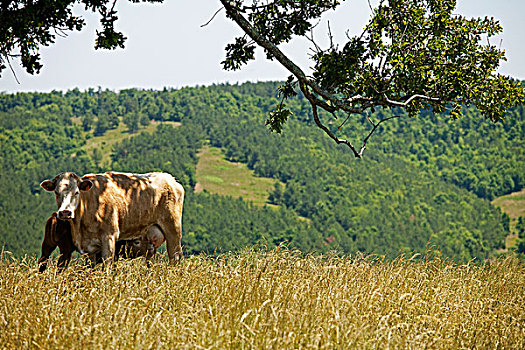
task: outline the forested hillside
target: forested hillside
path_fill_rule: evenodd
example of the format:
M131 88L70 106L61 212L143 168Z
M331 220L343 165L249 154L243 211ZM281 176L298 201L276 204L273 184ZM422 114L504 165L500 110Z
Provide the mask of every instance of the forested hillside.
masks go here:
M186 253L226 251L258 243L271 245L285 241L304 251L326 251L335 249L347 253L363 252L397 256L400 252L423 251L427 244L439 245L443 253L461 260L491 256L501 247L508 232L508 217L489 203L494 197L522 189L525 181L524 128L524 113L522 105L510 112L504 124L484 121L473 108L464 108L464 118L453 120L423 112L418 118L400 118L384 123L370 141L364 159L358 160L345 148L339 147L314 127L310 108L301 94L287 102L294 115L281 134L269 133L263 122L278 102L275 83L240 84L158 91L128 90L117 92L98 90L40 93L0 94L0 238L6 249L18 254L38 252L46 218L55 208L54 198L39 187L41 181L67 169L81 174L108 170L142 172L162 170L172 173L187 189L184 216L183 242ZM243 200L204 193L195 194L197 154L205 141L223 150L228 159L245 163L258 175L278 180L267 201L279 209L255 206ZM181 126L160 125L155 133L139 133L113 146L110 168L99 168L97 152L83 150L87 138L105 133L123 122L132 134L151 121L181 121ZM353 130L349 137L366 135L367 115L347 121L345 130ZM376 110L376 114L387 116L401 111Z

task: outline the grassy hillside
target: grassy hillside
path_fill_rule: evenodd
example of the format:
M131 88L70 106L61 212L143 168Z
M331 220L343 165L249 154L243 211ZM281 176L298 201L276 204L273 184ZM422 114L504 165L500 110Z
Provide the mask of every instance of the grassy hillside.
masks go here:
M510 218L510 235L506 239L506 247L507 249L515 247L517 243L519 238L516 231L516 225L520 217L525 217L525 189L520 191L507 195L499 197L493 200L492 204L501 208L502 211L507 214Z
M499 197L492 201L493 204L501 207L504 212L508 214L511 219L515 219L525 216L525 189L520 191L507 195Z
M128 138L137 135L128 132L125 124L121 122L116 129L109 130L103 135L94 137L92 132L88 132L89 137L83 149L90 154L92 154L93 150L97 149L101 152L102 158L99 164L101 167L110 168L111 164L110 156L114 145ZM144 131L152 134L160 123L153 120L149 125L139 131L140 132ZM163 123L176 127L181 125L181 123L168 121Z
M199 161L197 164L197 183L195 187L195 192L198 193L204 190L208 192L225 196L231 196L235 198L242 198L257 205L267 205L269 191L273 189L276 180L270 178L258 177L254 176L253 170L248 169L246 164L235 162L230 162L226 160L220 148L206 146L198 153Z
M231 162L226 159L221 149L205 145L198 154L199 160L196 167L197 183L194 191L198 193L204 190L210 193L237 198L242 198L257 205L269 205L268 200L269 191L273 189L275 183L275 179L254 176L254 171L247 168L246 164L237 162ZM125 125L122 121L116 129L109 130L102 136L93 136L93 131L83 133L87 138L86 144L81 148L91 155L96 148L100 151L102 158L99 164L101 168L111 169L111 155L113 151L113 146L129 138L137 135L137 133L129 133ZM143 128L138 132L154 133L160 122L153 120L147 127ZM162 124L177 127L181 126L181 122L166 121ZM80 125L80 118L73 118L73 123Z
M146 349L155 348L178 349L304 349L308 348L337 349L421 349L425 348L442 349L525 349L525 265L515 259L498 260L485 265L468 264L457 265L433 253L418 262L402 257L388 263L380 258L313 256L279 248L266 253L248 251L211 258L202 255L189 257L176 267L167 267L163 261L147 268L142 260L122 261L112 268L92 270L74 266L59 274L52 268L43 274L37 274L34 260L17 260L3 255L0 260L0 343L5 349L28 348L61 349L80 348L103 349Z

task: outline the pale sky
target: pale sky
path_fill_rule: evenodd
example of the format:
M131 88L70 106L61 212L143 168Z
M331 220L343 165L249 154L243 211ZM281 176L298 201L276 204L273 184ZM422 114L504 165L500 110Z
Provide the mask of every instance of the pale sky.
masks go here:
M41 50L43 67L40 74L32 76L26 73L18 63L12 65L21 84L18 84L9 69L4 70L0 79L0 92L68 90L77 87L84 90L90 87L117 90L127 88L161 89L165 87L179 88L186 86L206 85L229 82L284 80L290 74L276 62L267 61L261 50L256 51L256 62L251 62L240 71L232 72L222 70L220 62L224 59L224 46L240 33L235 23L225 18L224 10L220 12L209 25L202 27L220 7L219 0L165 0L164 4L132 4L124 0L118 0L119 18L116 26L127 37L126 48L112 51L94 49L95 31L98 27L98 16L84 12L79 7L76 12L86 18L87 26L80 32L71 33L67 38L57 38L56 44ZM503 62L499 72L521 79L525 79L525 19L525 0L458 0L457 13L468 16L493 17L499 20L504 29L502 37L493 40L506 50L507 62ZM336 11L327 14L314 32L316 40L326 43L326 21L329 20L333 35L338 42L344 42L346 29L352 34L359 33L369 18L368 0L346 0ZM283 46L284 51L296 60L306 72L310 64L307 54L310 43L305 40Z

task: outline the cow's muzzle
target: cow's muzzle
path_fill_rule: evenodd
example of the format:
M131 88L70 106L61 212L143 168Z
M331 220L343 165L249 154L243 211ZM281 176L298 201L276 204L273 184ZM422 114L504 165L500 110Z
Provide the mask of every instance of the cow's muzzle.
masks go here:
M58 212L58 218L62 220L72 219L72 211L68 210L63 210Z

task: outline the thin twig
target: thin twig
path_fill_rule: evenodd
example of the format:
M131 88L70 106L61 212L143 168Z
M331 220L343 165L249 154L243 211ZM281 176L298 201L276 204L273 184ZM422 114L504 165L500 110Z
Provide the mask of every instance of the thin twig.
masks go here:
M114 0L113 4L110 10L110 12L111 14L114 10L114 8L116 4L117 0Z
M213 20L220 11L224 9L224 6L223 6L217 10L213 15L209 21L199 27L204 27L206 26L213 21Z
M328 28L328 32L330 41L330 48L334 49L335 48L333 42L333 36L331 32L330 22L328 20L327 24Z
M21 84L17 77L15 72L12 66L8 56L6 55L4 55L5 58L15 79L16 81L19 85Z
M314 120L317 126L321 129L331 138L338 144L344 144L348 146L352 150L356 158L361 158L361 156L356 150L352 143L345 139L341 139L336 136L323 124L321 122L318 115L317 106L317 101L315 97L308 90L305 84L301 83L300 88L303 93L310 103L312 107L312 109Z
M370 2L370 0L368 0L368 4L371 11L372 12L373 12L373 8Z
M314 50L310 48L314 53L318 54L322 52L322 50L319 46L315 41L313 35L313 29L311 29L310 32L310 36L309 38L306 34L305 36L307 39L308 40L315 46L315 50Z
M366 144L368 140L371 136L376 130L379 126L380 124L384 122L392 119L402 117L399 115L395 115L381 120L376 124L375 124L369 119L370 123L372 123L373 127L369 134L366 137L363 141L363 144L360 150L359 154L359 158L361 158L363 156L363 152L364 152L366 148Z
M60 37L65 38L67 37L67 35L63 30L59 28L55 28L54 30L56 35Z
M349 119L351 114L348 114L346 119L338 126L338 130L340 130L348 120Z

